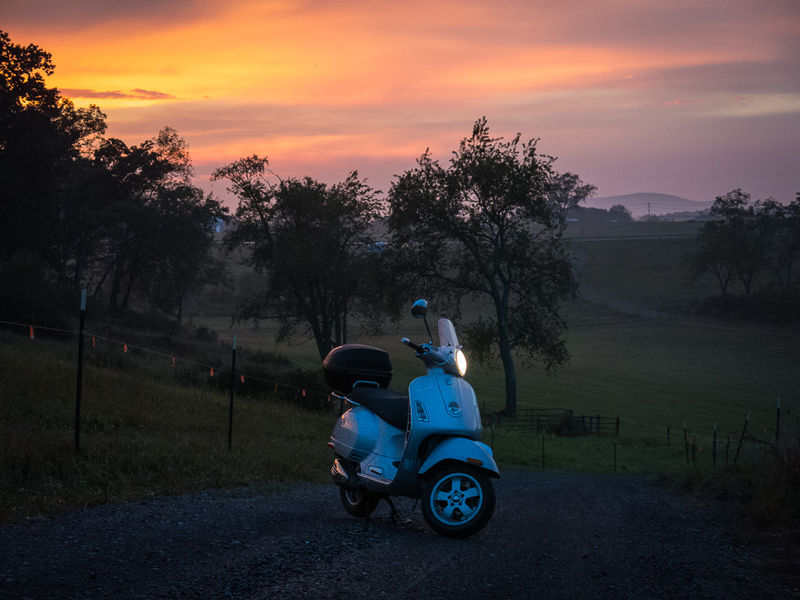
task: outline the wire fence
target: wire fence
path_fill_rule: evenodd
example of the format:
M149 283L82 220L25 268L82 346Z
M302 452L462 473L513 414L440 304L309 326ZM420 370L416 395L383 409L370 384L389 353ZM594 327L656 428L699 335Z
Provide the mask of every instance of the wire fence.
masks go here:
M332 406L328 393L319 390L311 373L295 369L288 372L283 378L263 376L263 369L253 366L237 366L237 338L235 334L231 345L216 344L216 349L200 346L195 351L206 354L205 359L198 359L192 355L191 344L170 338L152 338L160 344L179 348L169 351L139 342L132 342L143 337L141 332L119 329L113 334L85 327L85 299L82 303L78 328L58 327L0 319L0 328L20 337L26 337L33 343L62 342L77 345L74 434L76 451L80 449L82 382L85 361L97 367L108 367L145 373L154 380L168 380L180 385L214 388L230 395L228 438L229 449L232 444L234 401L237 396L256 397L268 396L273 399L292 402L310 410ZM256 359L261 356L278 363L285 371L289 363L274 356L256 351L252 353ZM208 354L217 354L216 360L208 360ZM57 352L56 346L51 344L47 349ZM231 358L225 360L225 353Z
M252 390L263 390L265 385L276 393L284 390L291 395L312 396L327 398L327 393L306 386L251 374L245 369L232 369L232 362L226 363L222 360L214 362L192 359L175 352L169 352L129 342L123 337L114 336L88 331L84 331L85 343L89 351L86 357L93 357L96 366L127 366L147 369L156 377L168 372L175 379L186 378L186 372L191 374L186 382L194 384L203 383L228 390L230 378L233 374L237 391L247 392L246 383L260 383L259 387L251 386ZM17 334L23 334L32 340L40 339L42 333L59 334L60 339L73 339L76 343L80 330L59 328L10 321L0 320L0 327ZM180 367L189 367L189 371L180 371Z
M572 409L554 408L533 409L523 408L517 410L516 414L512 419L501 415L492 415L488 425L501 426L511 430L535 434L550 433L556 435L568 437L587 436L611 436L618 437L620 433L620 419L617 415L613 417L598 415L575 415Z
M284 378L267 377L240 362L237 368L237 341L235 335L231 344L217 344L213 351L206 349L206 356L200 359L190 355L188 348L182 351L180 343L171 340L179 349L167 350L140 341L141 332L117 330L115 334L95 326L85 329L56 327L0 319L0 327L32 342L45 342L51 338L79 345L79 356L86 347L85 357L93 366L133 369L147 373L152 379L168 379L180 385L200 386L230 393L229 445L232 443L232 421L235 396L266 396L312 409L336 410L337 402L332 402L328 392L315 387L313 382L297 381L298 376ZM681 448L687 466L711 463L714 467L735 464L740 460L775 450L782 431L794 436L800 429L795 416L794 421L781 424L781 406L778 398L775 427L754 427L748 414L741 431L718 431L715 423L713 429L699 432L684 425L665 427L659 444ZM499 414L484 414L484 427L531 435L554 435L559 437L579 437L580 436L620 438L621 433L632 434L641 424L627 422L619 416L575 415L572 410L563 408L519 409L514 419ZM80 355L76 369L78 373L78 390L76 390L76 448L80 448ZM208 352L217 354L215 359L208 357ZM616 465L616 442L614 447Z
M760 407L757 418L748 413L733 415L729 409L720 412L724 425L709 421L706 426L690 426L685 422L676 426L657 424L652 420L601 415L580 415L568 408L520 408L513 418L500 413L483 414L483 425L488 431L487 441L494 449L496 440L507 451L510 443L515 449L512 455L522 459L524 464L549 469L617 471L618 467L633 472L672 472L683 467L688 471L709 471L738 465L759 468L779 462L794 459L800 449L800 416L790 410L794 403L777 398L771 420L768 411ZM736 426L738 416L740 425Z

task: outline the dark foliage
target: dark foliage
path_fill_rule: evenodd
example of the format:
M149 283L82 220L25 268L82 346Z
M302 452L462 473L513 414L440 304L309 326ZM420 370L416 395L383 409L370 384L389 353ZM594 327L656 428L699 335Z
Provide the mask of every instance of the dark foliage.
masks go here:
M710 212L712 219L704 224L697 238L695 249L686 262L693 278L711 275L716 279L720 290L719 296L706 299L696 310L703 314L739 319L776 322L795 322L798 318L798 299L800 295L800 278L796 264L800 251L800 196L786 207L771 199L750 203L750 195L738 189L717 198Z
M558 174L553 167L554 158L537 154L535 139L521 144L519 134L511 141L491 137L485 117L475 123L472 135L462 140L448 167L443 167L426 152L418 160L418 167L399 175L391 187L389 224L392 232L391 249L395 272L405 274L407 289L437 296L446 310L457 313L462 299L468 296L488 303L489 309L479 321L461 328L471 345L471 352L480 357L498 356L503 363L506 381L506 412L513 415L516 410L516 378L513 355L517 350L550 366L564 362L568 356L562 336L565 324L560 314L561 303L573 297L577 287L570 258L562 239L567 212L595 190L571 173Z
M250 247L247 263L264 275L267 283L265 293L250 299L238 312L239 319L275 319L280 325L277 337L280 342L298 334L315 340L321 359L333 348L347 342L350 316L373 314L381 304L380 286L372 285L380 273L381 251L372 234L372 226L380 214L381 207L376 192L353 172L345 181L329 187L308 177L301 179L282 179L268 169L268 160L254 155L237 161L216 171L214 178L228 180L230 189L239 199L234 225L226 234L226 242L232 247Z
M227 210L190 184L191 166L185 142L170 127L138 146L129 147L120 140L102 138L106 128L105 116L96 105L78 109L56 89L47 86L45 80L55 69L50 54L32 44L25 46L13 43L7 33L0 31L0 203L7 226L0 241L0 275L4 283L0 306L4 319L31 320L43 325L44 312L62 309L61 299L70 297L83 288L111 315L120 316L129 311L133 298L181 321L183 300L190 289L204 285L213 269L206 269L214 229ZM21 261L33 265L27 273L19 268Z
M694 309L695 313L700 315L737 321L774 323L779 324L790 324L800 322L800 290L791 293L758 292L749 296L729 294L709 297L700 302Z

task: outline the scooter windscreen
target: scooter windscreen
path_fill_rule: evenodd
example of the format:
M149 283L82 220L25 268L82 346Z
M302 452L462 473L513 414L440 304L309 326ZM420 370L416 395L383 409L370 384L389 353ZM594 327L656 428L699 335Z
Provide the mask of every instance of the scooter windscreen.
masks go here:
M439 343L440 347L449 347L458 348L459 346L457 335L454 326L450 320L446 318L440 318L438 322Z

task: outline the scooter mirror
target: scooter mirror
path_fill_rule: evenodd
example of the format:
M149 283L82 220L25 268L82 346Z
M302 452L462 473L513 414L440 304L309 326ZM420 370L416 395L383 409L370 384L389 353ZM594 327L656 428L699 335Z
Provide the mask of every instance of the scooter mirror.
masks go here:
M426 316L428 308L428 302L423 299L417 299L413 304L411 310L411 314L416 318L420 318L424 319Z

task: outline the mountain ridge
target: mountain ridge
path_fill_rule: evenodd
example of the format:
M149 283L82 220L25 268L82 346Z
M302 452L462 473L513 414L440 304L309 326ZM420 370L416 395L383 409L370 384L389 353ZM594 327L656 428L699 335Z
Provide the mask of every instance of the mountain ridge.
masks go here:
M701 211L710 208L713 202L699 202L675 195L652 192L640 192L629 194L590 198L583 205L589 208L598 208L607 210L616 205L623 205L629 210L634 218L639 218L650 215L656 216L673 213Z

